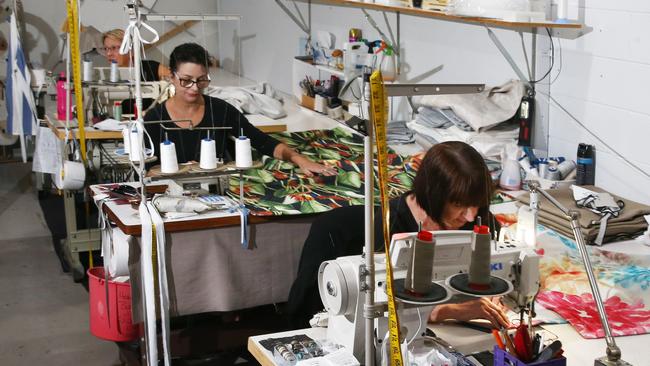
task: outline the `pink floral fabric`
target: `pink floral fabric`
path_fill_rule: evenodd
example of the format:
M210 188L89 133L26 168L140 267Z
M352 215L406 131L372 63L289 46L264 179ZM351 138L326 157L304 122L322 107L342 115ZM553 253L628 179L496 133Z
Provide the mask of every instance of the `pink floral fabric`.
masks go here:
M540 226L538 229L537 252L542 256L540 265L541 290L538 296L538 303L548 309L556 312L565 319L585 338L600 338L605 336L587 278L583 262L574 241ZM588 252L604 303L613 336L632 335L650 333L650 256L646 255L624 254L608 251L606 246L601 248L597 247L589 247Z

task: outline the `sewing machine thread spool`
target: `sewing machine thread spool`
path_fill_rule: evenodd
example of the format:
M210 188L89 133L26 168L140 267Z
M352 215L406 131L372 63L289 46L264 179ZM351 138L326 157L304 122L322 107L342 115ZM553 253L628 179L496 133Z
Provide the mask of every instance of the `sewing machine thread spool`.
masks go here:
M206 138L201 140L201 145L200 162L199 166L201 169L210 170L217 168L216 151L216 144L214 139Z
M124 145L124 152L127 154L131 153L130 152L130 136L131 132L129 127L124 127L122 130L123 141Z
M435 252L435 239L432 233L427 231L420 231L414 239L412 248L410 265L407 270L407 276L405 280L405 289L416 294L424 294L429 292L433 278L433 264Z
M122 109L121 102L119 101L115 101L113 107L113 119L118 120L116 121L121 121L122 117Z
M112 62L111 60L110 77L110 82L114 82L114 83L119 81L119 70L117 61L113 60Z
M549 167L544 177L546 179L550 180L557 181L561 179L561 174L557 167L557 166L553 167Z
M160 145L161 173L166 174L172 174L178 172L178 162L174 143L168 140L164 140Z
M85 59L83 62L83 81L85 82L89 82L93 81L93 62L89 59Z
M235 153L236 167L239 168L248 168L252 167L252 154L250 141L247 137L243 135L236 139L236 149Z
M469 288L481 290L490 287L490 263L491 253L490 240L491 240L488 226L484 225L476 225L474 228L474 245L472 253L469 274Z
M560 172L561 178L561 179L565 179L570 173L574 171L576 167L576 163L572 160L565 160L557 166L557 170Z
M544 177L546 176L549 164L547 159L541 158L539 159L538 160L538 172L540 177Z
M138 135L137 127L134 126L130 131L129 144L130 148L129 149L129 156L131 161L135 162L139 162L140 160L141 146L139 142Z

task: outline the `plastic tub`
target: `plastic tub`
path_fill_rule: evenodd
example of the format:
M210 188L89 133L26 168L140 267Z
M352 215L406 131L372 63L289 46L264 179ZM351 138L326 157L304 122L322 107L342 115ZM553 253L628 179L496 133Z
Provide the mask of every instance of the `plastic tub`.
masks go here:
M103 267L95 267L88 270L89 300L90 332L96 337L107 340L121 342L131 341L137 339L138 335L138 327L132 324L131 297L131 288L129 282L123 283L108 280L108 300L106 294L106 284Z

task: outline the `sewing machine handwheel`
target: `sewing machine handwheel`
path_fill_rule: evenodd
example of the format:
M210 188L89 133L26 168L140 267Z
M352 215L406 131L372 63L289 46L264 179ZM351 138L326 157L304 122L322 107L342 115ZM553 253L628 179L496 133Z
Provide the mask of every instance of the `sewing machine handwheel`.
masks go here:
M498 277L490 276L489 286L480 289L470 286L469 281L469 275L466 273L462 273L449 277L447 280L447 285L453 289L461 293L472 296L500 296L509 293L513 288L510 282Z
M429 292L422 294L415 294L409 291L405 287L405 279L395 279L393 283L394 292L394 296L401 301L408 303L419 305L429 305L444 302L450 297L446 288L435 283L432 283Z

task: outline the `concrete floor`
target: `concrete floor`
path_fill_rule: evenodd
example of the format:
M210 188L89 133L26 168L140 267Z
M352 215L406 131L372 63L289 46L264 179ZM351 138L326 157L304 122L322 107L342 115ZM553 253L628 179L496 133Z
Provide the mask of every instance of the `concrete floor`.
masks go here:
M90 334L88 320L88 293L81 285L74 283L70 275L62 272L61 267L53 248L50 233L45 223L31 179L31 165L19 163L0 164L0 365L88 365L119 365L118 351L115 343L99 340Z

